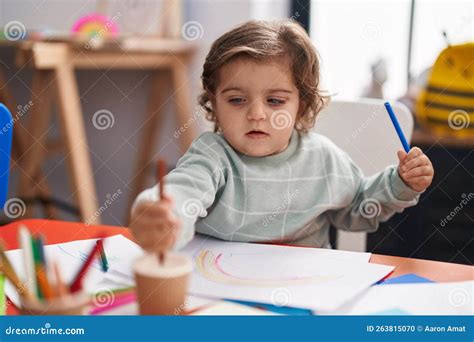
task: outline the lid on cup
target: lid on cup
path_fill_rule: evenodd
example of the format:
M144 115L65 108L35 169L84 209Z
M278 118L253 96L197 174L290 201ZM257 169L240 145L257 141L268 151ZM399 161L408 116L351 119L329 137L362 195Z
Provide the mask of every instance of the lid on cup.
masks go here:
M134 261L133 268L136 273L147 276L169 278L181 276L191 272L193 268L192 259L185 255L176 253L167 252L163 263L159 263L158 255L149 253L148 252Z

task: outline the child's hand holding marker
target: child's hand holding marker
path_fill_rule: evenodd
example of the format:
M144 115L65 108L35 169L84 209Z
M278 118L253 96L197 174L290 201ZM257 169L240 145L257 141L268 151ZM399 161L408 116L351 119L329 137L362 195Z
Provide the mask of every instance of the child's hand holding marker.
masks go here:
M172 247L177 239L178 234L180 230L180 221L173 212L174 203L172 199L163 193L163 182L162 177L158 177L160 186L160 200L157 202L143 202L139 204L133 212L131 218L130 227L139 244L146 250L161 255Z
M434 170L430 160L422 151L419 147L414 147L407 153L400 149L397 154L400 161L398 169L399 174L403 181L412 189L418 192L425 190L431 183L434 175Z
M398 172L402 180L413 190L420 192L425 190L432 182L434 171L432 164L428 157L424 154L420 148L416 147L410 149L408 142L407 142L392 108L388 102L386 102L385 107L391 119L397 133L404 148L404 150L399 150L397 153L400 163L399 162Z

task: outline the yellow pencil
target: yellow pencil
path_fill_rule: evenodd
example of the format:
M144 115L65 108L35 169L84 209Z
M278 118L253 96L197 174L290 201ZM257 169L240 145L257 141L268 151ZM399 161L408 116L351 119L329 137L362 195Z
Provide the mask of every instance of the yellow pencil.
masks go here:
M25 284L22 284L17 276L13 271L13 270L8 267L7 268L3 262L3 256L2 258L2 262L0 262L0 272L2 272L7 278L16 288L19 295L23 297L26 297L31 300L34 299L34 298L24 285Z

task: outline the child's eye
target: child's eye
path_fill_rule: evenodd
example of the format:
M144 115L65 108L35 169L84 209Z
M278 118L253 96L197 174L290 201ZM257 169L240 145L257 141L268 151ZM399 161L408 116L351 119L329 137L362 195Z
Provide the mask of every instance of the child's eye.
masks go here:
M229 100L229 103L236 105L238 105L244 103L245 100L242 98L233 98Z
M274 98L269 98L267 101L272 105L281 105L285 103L285 101L283 100L278 99Z

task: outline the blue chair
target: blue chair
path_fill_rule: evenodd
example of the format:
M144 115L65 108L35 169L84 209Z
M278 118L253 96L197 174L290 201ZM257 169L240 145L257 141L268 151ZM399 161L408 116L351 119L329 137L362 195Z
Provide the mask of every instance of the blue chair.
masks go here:
M10 112L4 104L0 103L0 206L2 209L7 199L8 191L8 182L10 169L11 147L12 143L13 127L13 120Z

